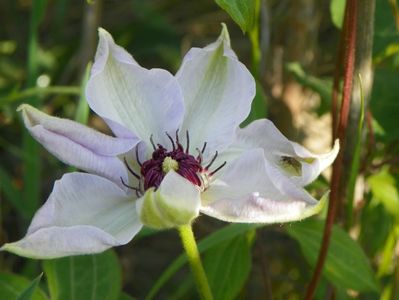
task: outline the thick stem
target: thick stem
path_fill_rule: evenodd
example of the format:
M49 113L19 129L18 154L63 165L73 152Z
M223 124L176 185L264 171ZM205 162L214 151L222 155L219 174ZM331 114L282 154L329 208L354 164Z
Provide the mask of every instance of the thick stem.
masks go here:
M357 8L357 0L349 0L346 4L346 9L344 27L345 44L344 67L344 82L342 99L342 103L340 111L340 115L337 132L337 136L340 140L341 150L335 162L334 161L331 183L331 191L327 217L323 235L322 245L321 246L317 263L310 283L307 290L306 295L307 300L313 299L316 288L321 276L324 264L327 256L330 239L338 205L340 201L339 197L340 183L340 178L343 168L343 152L345 148L345 139L348 121L353 80L354 63L355 59Z
M334 76L332 92L332 100L331 98L332 104L331 108L332 122L332 144L337 137L337 128L338 120L339 114L338 116L339 104L339 93L340 85L342 70L342 65L341 63L343 59L344 52L345 46L344 48L345 40L345 31L341 29L339 40L338 51L336 59L336 63L334 72ZM346 24L343 24L343 28L346 28ZM345 22L347 22L347 18L345 15ZM347 14L347 11L344 13Z
M346 141L346 145L343 154L344 165L352 167L344 168L341 177L340 186L342 186L338 199L342 202L346 199L346 216L342 210L343 206L340 206L340 211L338 211L338 218L345 218L346 228L352 227L352 221L354 194L354 189L355 181L350 180L351 176L355 180L359 173L359 168L352 168L356 165L360 164L360 158L363 154L355 155L355 149L358 147L362 148L362 144L364 136L362 129L360 136L358 131L359 124L362 114L362 96L363 98L363 110L366 111L371 97L373 82L372 56L375 3L375 0L363 0L357 11L357 19L362 21L362 25L356 27L356 54L354 72L354 78L360 76L362 82L360 87L356 84L353 90L347 131L345 136L350 137ZM358 139L351 137L355 137L359 135Z
M213 298L211 290L202 264L197 246L191 225L184 225L178 228L182 243L192 270L197 288L200 295L201 299L206 300L212 300Z

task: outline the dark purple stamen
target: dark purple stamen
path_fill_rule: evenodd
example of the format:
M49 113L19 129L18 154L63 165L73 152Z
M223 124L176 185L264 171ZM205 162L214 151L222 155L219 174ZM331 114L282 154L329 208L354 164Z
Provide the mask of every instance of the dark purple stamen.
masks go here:
M129 171L133 176L139 180L140 180L140 176L134 171L133 170L129 165L127 162L126 158L124 157L123 159L126 166Z
M133 187L125 183L122 177L120 177L122 184L126 187L131 189L135 191L137 196L138 197L142 195L142 192L139 184L139 187Z
M155 144L153 140L153 135L151 134L150 138L150 142L153 148L153 150L156 150L156 148Z
M177 129L175 135L175 139L177 144L179 144L179 139L178 132L179 134L179 129Z
M196 185L201 186L201 181L199 174L202 170L200 162L193 156L185 152L177 137L175 142L171 145L174 146L172 151L169 151L161 145L159 143L157 149L153 153L151 158L143 163L141 169L141 174L144 180L144 188L145 190L151 187L159 187L165 175L163 168L163 163L166 157L169 157L177 162L178 168L176 172ZM166 136L172 140L169 135Z
M203 152L200 151L199 148L196 148L196 149L198 153L197 159L200 164L202 163L203 159L203 154L202 156Z
M169 132L165 132L165 133L171 142L173 149L174 151L176 148L173 138L167 133Z
M227 163L225 160L220 166L210 173L209 172L209 176L212 176L226 165Z
M207 166L205 168L206 170L210 168L216 159L218 155L218 151L216 151L214 156Z
M152 134L149 140L154 149L150 159L146 160L145 162L141 162L139 156L138 147L136 147L136 160L140 167L140 174L137 174L128 164L125 157L124 162L129 171L138 181L138 187L134 187L127 184L121 179L123 185L135 191L138 197L144 194L147 189L152 188L157 189L160 185L167 172L172 169L183 177L204 190L208 187L208 179L226 165L226 161L213 171L209 172L209 169L213 164L218 156L217 151L206 167L202 167L203 158L203 154L208 143L204 142L202 149L196 148L198 154L197 158L189 153L190 142L188 130L186 132L186 145L185 150L180 142L178 134L180 130L177 130L175 140L166 132L165 133L171 143L173 150L169 151L159 143L155 145ZM169 160L167 163L165 159Z
M189 146L190 144L189 133L187 129L186 134L186 149L185 151L187 155L189 152Z
M207 144L207 142L204 142L203 149L202 147L201 153L203 154L206 148Z
M142 167L142 164L139 158L139 152L138 154L139 150L138 152L138 146L136 146L136 151L135 149L136 153L136 160L140 167ZM155 146L154 144L154 148L155 150Z

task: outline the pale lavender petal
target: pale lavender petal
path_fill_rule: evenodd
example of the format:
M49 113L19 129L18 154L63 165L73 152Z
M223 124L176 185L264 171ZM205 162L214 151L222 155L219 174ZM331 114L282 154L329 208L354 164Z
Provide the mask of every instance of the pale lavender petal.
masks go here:
M134 199L113 183L104 178L95 175L82 173L70 173L63 176L61 180L55 182L53 191L46 202L35 215L25 237L19 241L4 245L1 249L24 256L36 258L52 258L73 255L95 253L103 251L111 247L126 244L135 236L142 226L138 216Z
M319 202L312 197L302 188L296 185L278 171L273 166L267 165L261 148L244 152L238 159L230 162L202 195L202 203L201 212L219 219L230 222L261 223L274 223L294 221L307 217L318 212L321 208L324 202Z
M137 144L138 140L129 138L116 138L108 136L76 122L70 120L50 116L40 111L29 105L24 104L19 107L22 114L25 125L35 139L37 139L46 149L66 164L74 166L85 171L103 176L121 185L121 177L127 182L127 174L125 164L116 156L127 152Z
M202 49L194 48L188 52L176 76L182 88L184 97L186 111L183 126L183 132L189 129L191 146L191 151L195 152L196 147L201 148L204 142L208 142L205 156L212 155L217 151L221 152L232 142L235 130L242 121L248 116L252 101L255 95L255 83L254 79L248 70L237 58L231 49L227 29L224 27L218 41Z
M60 227L53 226L41 229L31 234L16 242L4 244L0 250L14 253L21 256L37 259L50 259L74 255L93 254L102 252L112 247L120 245L117 240L107 233L95 227L86 225L78 225L80 226Z
M287 139L275 126L270 120L262 119L253 122L244 128L237 130L236 140L232 147L241 150L259 147L263 149L265 157L273 164L283 171L295 182L299 185L304 186L316 179L322 171L331 165L337 156L339 149L339 144L336 140L334 147L330 152L323 154L315 154L298 144Z
M169 72L159 69L153 69L149 70L139 66L125 50L116 44L110 34L101 28L98 33L100 38L95 60L87 87L86 94L90 106L95 112L106 120L117 135L124 131L123 136L126 136L126 130L122 130L123 126L150 146L149 137L153 135L155 142L163 144L167 143L166 131L173 135L181 124L184 111L184 106L180 87L176 79Z

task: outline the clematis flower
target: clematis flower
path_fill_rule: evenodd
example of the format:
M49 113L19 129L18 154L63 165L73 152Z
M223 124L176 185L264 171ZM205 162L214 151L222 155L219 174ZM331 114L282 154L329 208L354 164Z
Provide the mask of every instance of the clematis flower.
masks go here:
M187 53L179 70L175 76L164 70L143 68L122 48L116 44L110 34L103 29L99 29L99 44L86 91L89 107L105 121L114 133L113 138L75 122L47 115L26 104L19 107L27 130L48 150L62 161L83 171L68 173L55 182L54 188L48 199L35 215L25 237L14 243L5 244L1 249L32 258L50 258L100 252L112 247L128 243L144 225L156 228L169 228L189 224L201 213L229 222L268 223L295 221L317 213L324 203L312 197L303 187L315 179L337 157L338 144L327 154L317 155L286 139L270 121L264 119L256 121L241 130L238 126L248 116L255 93L255 82L247 68L239 61L231 48L227 30L225 26L217 41L203 48L193 48Z

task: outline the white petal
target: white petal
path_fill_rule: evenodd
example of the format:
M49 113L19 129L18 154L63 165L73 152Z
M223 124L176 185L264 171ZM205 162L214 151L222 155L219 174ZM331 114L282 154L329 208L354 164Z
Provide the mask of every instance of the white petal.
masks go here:
M22 239L16 242L4 244L0 249L0 250L14 253L21 256L37 259L49 259L75 255L100 253L114 246L118 245L118 242L110 235L95 227L84 225L79 226L61 227L51 227L45 228L26 236Z
M108 136L76 122L70 120L50 116L27 104L23 104L18 109L22 114L25 125L35 139L39 141L46 149L66 164L71 165L88 172L97 174L107 178L121 185L121 177L127 181L127 175L126 168L117 155L127 152L137 144L138 140L130 138L116 138Z
M53 191L46 202L35 215L25 237L19 241L4 245L2 249L24 256L36 258L52 258L73 255L101 252L111 247L125 244L131 240L142 227L137 214L136 205L133 199L127 197L126 193L113 183L101 177L95 175L82 173L70 173L63 176L61 180L56 181Z
M115 133L119 134L123 126L134 133L139 138L149 144L149 137L154 134L154 142L167 143L165 131L173 134L180 127L184 111L184 107L181 90L176 79L169 72L159 69L148 70L138 65L124 49L115 44L110 34L103 29L99 29L99 41L95 61L87 87L86 94L90 106L95 112L106 120L112 122L111 127L114 131L118 127Z
M297 186L286 177L276 170L273 166L266 165L262 149L257 149L244 152L238 159L229 163L220 175L202 195L202 203L201 212L219 219L230 222L261 223L275 223L293 221L301 219L316 213L321 209L323 202L318 202L303 189Z
M181 67L176 76L182 88L184 97L186 111L183 126L183 131L188 130L190 134L191 151L195 151L196 147L201 148L203 143L207 142L207 153L211 155L217 150L221 153L232 140L235 130L242 121L248 116L255 93L255 82L251 74L243 64L239 62L231 49L227 29L223 28L221 35L216 42L202 49L198 48L191 49L185 57Z
M319 155L311 152L302 146L287 139L275 126L272 122L266 119L261 119L253 122L243 129L237 129L237 139L232 148L250 149L256 147L263 148L265 157L273 164L284 171L284 158L293 159L300 167L299 174L293 174L289 172L284 172L300 186L305 186L317 178L323 170L332 164L338 153L340 147L337 139L332 150L328 153Z
M339 152L340 147L338 138L337 140L335 140L333 148L327 153L321 154L315 154L311 152L299 144L293 142L294 151L296 156L302 159L300 161L302 165L302 174L300 178L296 179L296 182L302 186L304 186L310 183L316 179L320 174L324 170L329 167L333 163Z
M144 196L139 199L137 206L141 220L147 226L161 229L174 227L188 224L199 215L200 203L200 193L198 188L189 181L173 171L169 171L163 180L157 191L152 190L148 190Z

